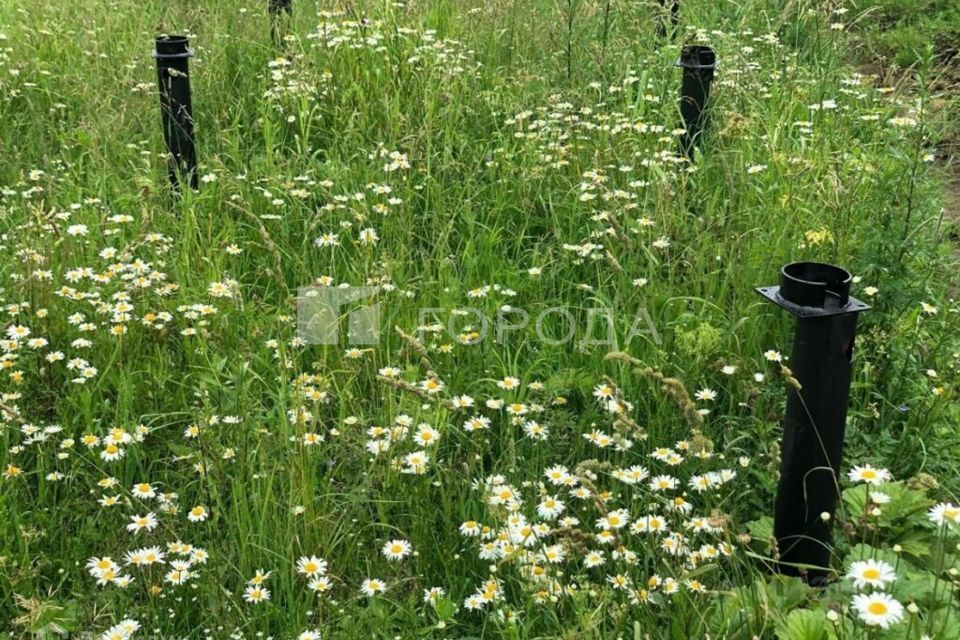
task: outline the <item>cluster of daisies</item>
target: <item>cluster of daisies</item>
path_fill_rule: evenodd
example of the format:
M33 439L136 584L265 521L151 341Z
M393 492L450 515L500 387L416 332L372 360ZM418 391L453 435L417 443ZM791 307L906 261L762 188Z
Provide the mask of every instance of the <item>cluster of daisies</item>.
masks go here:
M501 611L513 610L504 601L503 579L510 574L518 577L536 602L554 601L587 588L605 588L624 595L629 603L665 603L682 590L695 594L710 591L693 571L706 563L719 562L735 554L736 537L728 515L721 510L725 487L738 476L734 468L706 469L718 458L707 448L682 439L671 447L654 448L647 454L651 467L639 464L615 465L609 462L585 461L574 468L560 464L544 468L541 478L510 482L504 474L492 474L472 483L481 494L485 517L462 522L459 533L475 541L477 558L490 564L491 575L463 603L467 610L480 610L489 606ZM668 573L640 574L650 564L669 567ZM604 407L609 404L608 394L597 395ZM504 572L509 565L516 573ZM649 562L651 554L658 560Z
M883 560L875 559L866 559L852 562L846 576L861 593L854 594L852 601L852 607L859 619L868 625L886 629L903 620L905 609L915 614L920 610L914 602L905 606L886 591L896 580L896 568ZM872 515L879 515L881 506L889 502L891 497L882 491L882 485L893 480L890 470L866 464L854 466L848 473L848 478L855 483L861 483L876 490L869 492L869 502L874 505ZM928 520L943 532L960 526L960 508L950 503L941 502L929 509ZM832 611L827 614L835 619L837 614Z
M365 431L368 438L365 444L367 451L375 456L381 456L391 450L394 446L407 440L411 440L418 449L393 458L391 462L391 468L398 469L405 474L421 475L425 473L431 458L427 449L439 444L441 436L440 431L426 422L422 422L413 427L414 419L405 414L396 417L392 427L371 426Z
M100 640L130 640L141 627L141 623L134 619L127 618L114 625L102 633Z
M95 465L99 462L111 463L124 459L128 446L144 442L149 430L145 425L138 425L132 431L122 427L111 427L103 436L88 432L78 438L70 437L62 437L57 441L56 456L57 461L68 461L78 455L83 456L85 450L95 450L94 454L90 455L88 462ZM20 443L11 446L8 451L12 459L23 455L33 447L38 452L42 454L45 450L45 445L64 432L64 428L58 424L50 424L42 427L28 422L22 422L18 411L12 407L3 410L7 419L21 420L19 431L22 436ZM22 475L23 468L16 461L8 463L3 473L4 477L11 478ZM68 479L67 475L60 470L48 472L44 477L48 482L58 482ZM117 485L117 479L106 476L97 483L101 489L109 489ZM101 506L113 506L120 503L120 496L104 495L101 500ZM19 399L20 394L3 394L2 399L4 403ZM167 494L154 494L162 502L169 502Z
M852 563L846 577L852 580L855 588L868 590L853 596L852 605L858 616L864 623L881 627L885 629L902 620L904 611L903 605L883 590L897 578L894 567L881 560L869 559Z
M200 335L219 309L205 302L175 304L180 288L161 268L172 243L171 237L139 228L137 218L129 214L112 214L98 198L89 198L54 211L40 222L28 218L16 231L26 239L17 255L25 271L18 277L31 280L50 294L44 296L47 306L37 306L27 300L6 304L4 310L12 322L4 328L5 339L0 340L0 365L12 386L26 385L29 372L44 371L46 384L84 385L98 378L108 361L107 357L116 341L132 332L163 333L178 325L183 336ZM47 237L62 237L62 255L45 255L34 248ZM110 461L122 457L122 443L108 442L104 459ZM75 256L86 266L73 266L62 263L63 256ZM224 282L209 293L219 295Z
M318 596L328 596L333 588L333 583L328 573L328 561L315 555L300 557L296 563L296 572L306 580L307 589ZM266 584L273 572L260 569L247 582L243 595L244 601L255 605L271 600L271 592ZM384 542L380 552L387 560L399 562L415 553L410 542L403 539L394 539ZM388 587L386 581L378 578L371 577L363 579L359 589L361 594L370 597L383 593Z
M371 51L382 56L386 65L391 63L391 48L399 47L407 54L403 62L414 69L430 68L438 70L443 77L447 78L474 71L480 66L473 51L457 40L438 38L436 30L391 26L380 20L365 18L359 21L344 12L324 10L318 13L321 20L314 31L306 36L311 48L322 49L347 55L360 50Z
M198 576L197 566L206 564L209 559L209 553L203 548L191 545L178 540L166 544L164 549L156 545L129 550L123 557L123 564L128 568L135 568L150 581L149 591L155 595L163 592L160 580L170 585L182 585ZM100 586L112 585L122 588L128 587L135 579L129 574L125 574L118 563L108 556L88 558L86 566L89 573ZM136 532L148 525L156 526L157 521L152 513L147 516L135 516L128 528ZM160 573L155 575L148 572L155 566L160 567Z

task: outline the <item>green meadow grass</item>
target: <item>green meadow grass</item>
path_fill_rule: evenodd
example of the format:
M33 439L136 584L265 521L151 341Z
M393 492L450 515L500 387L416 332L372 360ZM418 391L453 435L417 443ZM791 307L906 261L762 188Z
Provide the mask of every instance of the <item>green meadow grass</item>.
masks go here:
M0 380L0 637L217 638L466 638L957 638L960 634L957 592L960 318L956 301L957 254L949 239L935 150L957 104L924 88L940 70L931 54L916 62L914 92L891 89L857 71L846 26L859 14L828 3L756 0L683 3L677 42L656 40L656 2L516 1L323 2L296 0L281 48L271 42L265 1L241 0L0 0L0 291L4 316ZM840 264L856 276L852 293L874 307L861 317L833 551L836 580L822 590L773 574L772 518L793 320L753 291L777 281L780 265L804 259ZM152 47L161 33L188 35L201 188L175 196L168 186ZM381 328L376 345L307 345L297 334L297 291L305 287L374 287ZM706 136L693 162L679 155L679 43L710 44L719 58ZM897 579L854 584L865 560L885 562ZM883 484L857 483L866 467L890 473ZM894 597L879 617L861 598ZM650 518L664 523L675 535L653 531Z

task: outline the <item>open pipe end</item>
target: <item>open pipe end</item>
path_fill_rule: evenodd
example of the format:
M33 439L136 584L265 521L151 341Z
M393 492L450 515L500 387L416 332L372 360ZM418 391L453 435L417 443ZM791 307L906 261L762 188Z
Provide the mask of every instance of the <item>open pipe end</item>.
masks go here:
M714 51L711 47L704 45L684 45L681 51L680 59L675 64L675 66L687 69L701 69L712 70L716 69L716 55Z
M825 263L811 262L797 262L786 265L781 269L780 282L780 296L789 302L799 305L813 307L844 306L848 303L852 275L843 268Z
M189 41L187 36L177 35L161 35L156 38L154 57L159 58L180 58L193 56L189 47Z

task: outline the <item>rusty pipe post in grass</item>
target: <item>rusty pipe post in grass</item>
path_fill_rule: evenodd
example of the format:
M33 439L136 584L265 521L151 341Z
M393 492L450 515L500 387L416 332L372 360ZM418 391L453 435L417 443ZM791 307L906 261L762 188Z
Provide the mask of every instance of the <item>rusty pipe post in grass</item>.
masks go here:
M170 157L169 176L171 184L176 191L180 190L182 180L186 181L190 188L197 189L198 185L197 165L188 60L194 54L188 47L188 37L173 35L165 35L156 38L154 56L156 61L160 93L161 112L164 140Z
M681 153L692 159L694 154L694 148L699 145L706 122L708 101L716 67L716 56L712 47L701 45L685 45L675 66L683 69L680 102L680 110L685 132L681 137L680 144Z
M268 0L268 11L270 22L270 29L271 39L275 46L281 45L285 34L285 22L288 22L292 14L292 0Z
M786 264L781 270L779 286L761 287L756 292L796 317L793 349L789 367L800 388L789 385L782 443L782 459L774 515L774 532L779 552L777 571L787 575L803 575L811 585L823 584L829 571L831 551L831 526L839 495L839 482L845 426L849 400L854 345L859 314L870 307L849 295L852 278L849 272L834 265L812 262Z

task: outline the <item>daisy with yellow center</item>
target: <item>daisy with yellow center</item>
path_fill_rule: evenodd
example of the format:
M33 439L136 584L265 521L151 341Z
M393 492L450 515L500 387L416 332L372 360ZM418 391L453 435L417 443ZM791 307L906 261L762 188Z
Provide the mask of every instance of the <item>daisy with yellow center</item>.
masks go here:
M310 581L308 585L309 589L315 592L319 595L323 595L329 591L331 587L331 582L329 578L325 576L321 576Z
M630 581L629 577L621 574L611 575L606 578L607 582L615 589L624 589L630 585Z
M159 523L154 513L150 512L144 516L131 516L131 522L126 526L127 530L136 534L143 530L151 531L158 526Z
M414 441L420 446L425 446L435 444L439 437L439 432L428 425L420 425L413 437Z
M208 513L205 507L201 505L198 505L192 508L188 514L188 519L192 522L202 522L206 520L208 516Z
M707 589L702 583L695 579L691 579L686 582L686 585L689 591L694 592L705 592Z
M108 496L110 495L105 495L99 499L99 503L104 507L109 507L118 505L120 503L121 497L120 495Z
M521 403L513 403L507 406L507 412L513 415L521 415L526 414L528 410L525 404Z
M327 562L319 557L313 556L304 556L299 559L297 563L297 572L310 577L316 577L325 574L327 567Z
M361 592L369 598L385 591L385 585L381 580L375 579L365 579L361 586Z
M619 529L628 524L629 518L629 513L624 510L616 510L609 513L605 516L597 520L596 524L597 528L604 530L613 529Z
M868 586L878 588L883 588L889 583L893 582L896 577L894 569L890 564L880 560L868 559L869 560L853 562L845 577L853 580L855 588L863 588Z
M421 382L420 385L421 389L429 394L434 394L442 391L444 387L444 383L437 379L433 378L429 378Z
M939 526L960 524L960 507L949 503L939 503L928 511L928 516L931 521Z
M892 479L891 475L888 470L880 468L876 468L868 464L867 465L855 466L848 474L849 479L853 482L860 482L875 485L879 485Z
M262 585L269 577L272 572L265 572L261 569L256 572L255 576L248 581L248 584L253 586Z
M512 390L517 388L520 384L520 380L514 377L508 376L497 382L497 386L501 389L506 390Z
M387 541L382 548L382 553L388 560L401 560L412 553L412 547L408 541L400 539Z
M156 495L155 489L148 483L141 483L134 485L131 491L135 497L143 499L152 498Z
M478 522L473 520L468 520L461 524L459 529L461 534L465 536L472 537L480 535L480 527Z
M125 454L124 450L117 445L111 442L100 452L100 458L107 462L115 461L123 457Z
M112 571L115 572L119 570L118 566L111 558L107 557L98 558L94 557L89 559L86 566L91 575L98 577L102 576L104 573Z
M256 586L248 586L245 590L243 597L248 603L255 604L259 604L270 599L270 591L264 587Z
M594 388L593 395L599 400L603 401L613 397L614 393L614 389L610 385L606 384L601 384Z
M904 607L891 596L885 593L878 592L871 594L859 594L854 596L852 604L859 618L868 625L880 627L886 629L902 620Z

